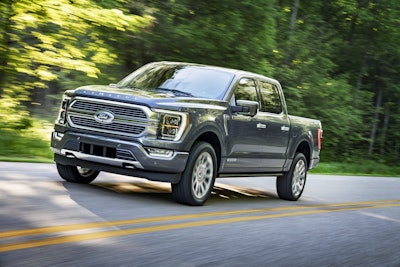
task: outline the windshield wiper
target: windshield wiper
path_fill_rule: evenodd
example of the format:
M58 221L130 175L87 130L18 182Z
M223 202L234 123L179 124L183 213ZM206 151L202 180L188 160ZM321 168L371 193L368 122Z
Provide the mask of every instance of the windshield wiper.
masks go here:
M186 92L174 89L162 88L156 88L156 90L165 91L171 92L175 95L180 95L194 97L191 93Z

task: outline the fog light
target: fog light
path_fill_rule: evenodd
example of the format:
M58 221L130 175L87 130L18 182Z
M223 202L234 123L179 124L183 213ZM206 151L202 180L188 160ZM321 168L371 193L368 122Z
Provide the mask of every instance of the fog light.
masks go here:
M64 135L63 133L57 132L53 132L53 138L57 140L57 141L61 141Z
M152 156L157 157L171 157L173 154L173 150L164 149L156 148L147 148L148 153Z

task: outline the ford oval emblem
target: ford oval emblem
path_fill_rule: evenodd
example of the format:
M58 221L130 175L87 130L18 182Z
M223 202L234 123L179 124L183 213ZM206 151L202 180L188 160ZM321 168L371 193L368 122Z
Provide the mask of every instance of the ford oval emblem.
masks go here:
M99 111L95 113L94 118L96 121L102 124L109 124L113 122L114 116L111 112L107 111Z

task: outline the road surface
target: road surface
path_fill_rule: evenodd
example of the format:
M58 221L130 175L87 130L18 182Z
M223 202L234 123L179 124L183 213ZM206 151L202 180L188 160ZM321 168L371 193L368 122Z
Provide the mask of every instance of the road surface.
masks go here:
M54 164L16 163L0 162L0 266L168 266L303 266L400 266L400 178L334 176L322 175L309 175L303 196L298 202L281 201L276 194L274 177L218 179L210 200L203 207L192 207L176 204L171 198L169 185L125 176L103 173L90 185L82 185L67 183L59 178Z

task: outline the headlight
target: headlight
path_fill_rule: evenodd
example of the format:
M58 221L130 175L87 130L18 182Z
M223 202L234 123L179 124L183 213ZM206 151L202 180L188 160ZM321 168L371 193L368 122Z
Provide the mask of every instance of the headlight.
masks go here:
M67 108L69 103L70 97L63 95L63 98L61 103L59 113L56 122L57 123L64 125L66 124Z
M179 112L170 112L157 110L157 112L160 112L160 121L159 136L158 136L160 139L177 141L181 138L184 132L188 125L188 118L187 114Z

